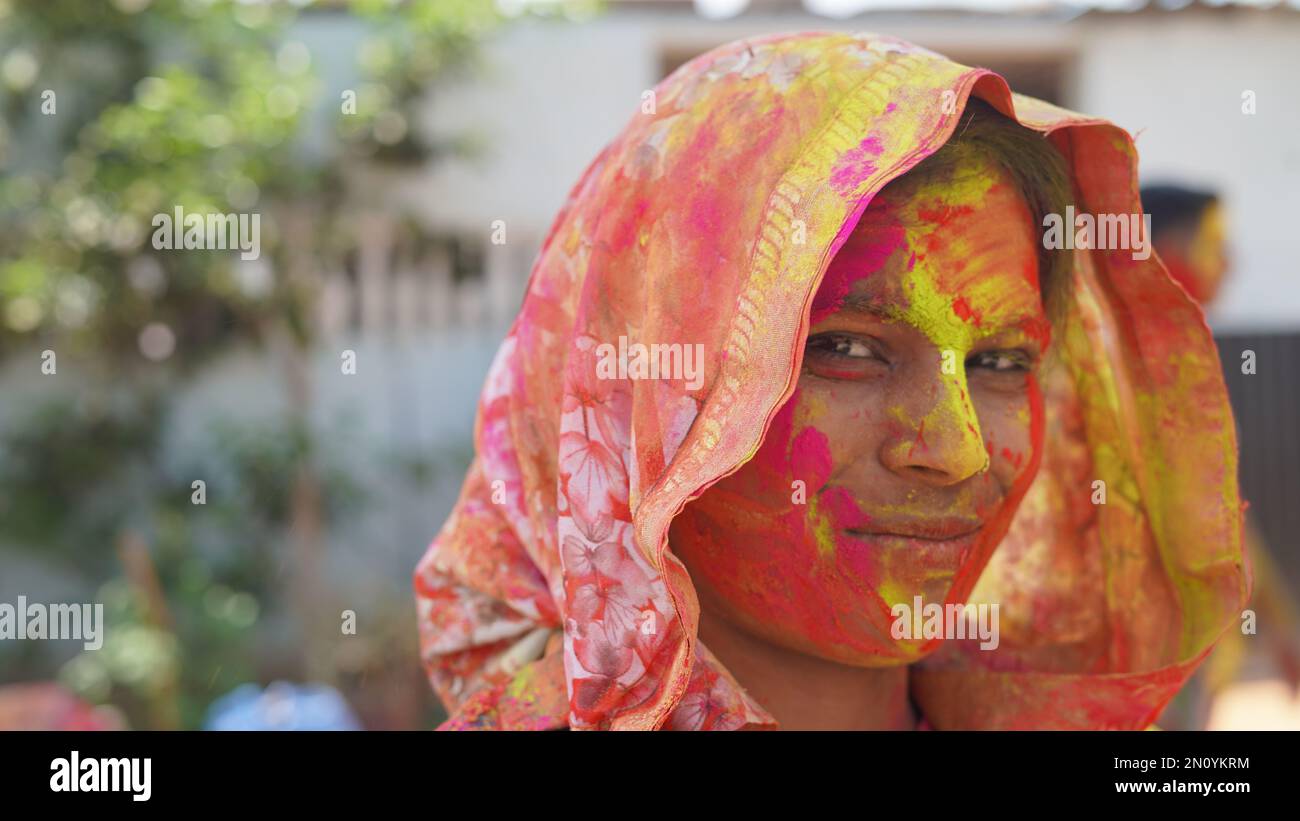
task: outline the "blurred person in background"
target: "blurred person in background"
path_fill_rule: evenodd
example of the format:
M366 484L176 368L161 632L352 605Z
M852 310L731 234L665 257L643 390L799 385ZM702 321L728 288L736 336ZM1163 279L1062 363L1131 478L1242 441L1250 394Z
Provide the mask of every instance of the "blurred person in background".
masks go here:
M1145 212L1151 215L1153 244L1169 272L1199 304L1208 309L1218 294L1230 267L1224 208L1216 193L1173 185L1151 185L1140 189Z
M1152 184L1140 189L1144 211L1151 216L1153 246L1173 278L1206 310L1211 308L1231 270L1226 210L1217 192L1172 184ZM1300 688L1300 614L1294 596L1285 588L1285 578L1248 513L1245 523L1245 544L1252 566L1254 585L1250 607L1255 610L1269 659L1293 697ZM1240 630L1230 628L1202 668L1161 718L1161 726L1170 729L1204 729L1210 720L1216 700L1244 676L1250 652L1247 636Z

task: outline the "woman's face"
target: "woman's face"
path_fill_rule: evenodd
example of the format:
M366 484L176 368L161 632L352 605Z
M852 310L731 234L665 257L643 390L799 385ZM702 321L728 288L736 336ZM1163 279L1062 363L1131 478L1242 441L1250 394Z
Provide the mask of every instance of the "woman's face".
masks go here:
M875 198L830 266L812 305L810 329L796 391L777 415L755 457L693 501L673 522L670 543L691 574L704 607L752 633L789 648L843 663L870 666L916 660L924 643L890 638L893 604L965 599L1037 468L1036 431L1041 431L1041 401L1033 374L1048 342L1049 327L1039 296L1035 222L1009 175L993 164L967 160L920 181L902 178Z

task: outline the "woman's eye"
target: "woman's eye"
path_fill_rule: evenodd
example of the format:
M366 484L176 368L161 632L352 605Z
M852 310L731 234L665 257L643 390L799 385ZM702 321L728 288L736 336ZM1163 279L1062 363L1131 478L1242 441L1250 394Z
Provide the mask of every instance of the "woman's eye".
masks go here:
M824 333L808 338L804 362L810 372L824 378L840 380L861 380L880 375L889 368L888 361L878 353L875 343L869 338L850 334Z
M978 353L967 359L967 368L980 368L999 373L1027 372L1033 367L1033 358L1028 352L1020 350L998 350Z
M809 340L808 345L809 350L840 357L859 359L874 358L875 354L870 345L861 338L841 335L819 335Z

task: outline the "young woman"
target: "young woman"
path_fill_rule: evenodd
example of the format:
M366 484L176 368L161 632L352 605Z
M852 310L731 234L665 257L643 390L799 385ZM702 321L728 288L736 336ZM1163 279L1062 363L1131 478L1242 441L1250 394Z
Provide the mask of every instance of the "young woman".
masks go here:
M452 713L444 728L1138 728L1147 726L1242 609L1250 578L1242 560L1234 430L1214 346L1198 310L1151 255L1094 241L1053 242L1044 229L1069 214L1140 215L1132 140L1119 128L1010 93L1001 78L892 39L866 35L799 34L739 42L705 54L668 77L574 187L535 264L521 311L486 380L476 430L477 452L457 507L415 572L423 653L433 684Z

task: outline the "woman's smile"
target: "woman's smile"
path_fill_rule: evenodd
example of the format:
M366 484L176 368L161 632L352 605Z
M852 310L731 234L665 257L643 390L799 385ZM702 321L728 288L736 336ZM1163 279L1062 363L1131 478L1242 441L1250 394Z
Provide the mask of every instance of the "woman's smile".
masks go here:
M983 521L976 517L949 516L941 517L915 517L884 519L873 518L870 528L850 528L845 531L852 535L864 538L873 537L896 537L904 539L943 542L955 541L976 534L983 526Z
M916 521L878 530L846 529L844 534L877 554L888 563L892 553L905 553L902 557L925 567L924 577L929 581L941 578L950 581L959 569L968 559L983 531L983 522L971 527L965 519L937 519L929 521Z

